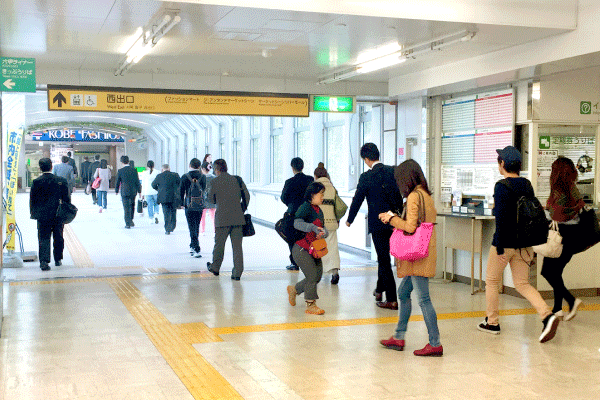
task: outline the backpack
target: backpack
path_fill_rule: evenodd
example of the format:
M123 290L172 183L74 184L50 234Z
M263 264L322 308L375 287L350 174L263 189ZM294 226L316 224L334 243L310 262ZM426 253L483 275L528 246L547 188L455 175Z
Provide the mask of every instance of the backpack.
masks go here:
M187 209L194 211L202 211L204 208L204 194L201 188L200 182L195 178L193 178L189 175L186 176L190 180L191 184L190 188L188 192L187 201Z
M518 198L517 203L516 228L516 241L520 248L524 248L537 245L543 244L547 242L549 227L549 223L546 217L543 207L537 197L523 195ZM498 182L514 191L511 184L506 178Z

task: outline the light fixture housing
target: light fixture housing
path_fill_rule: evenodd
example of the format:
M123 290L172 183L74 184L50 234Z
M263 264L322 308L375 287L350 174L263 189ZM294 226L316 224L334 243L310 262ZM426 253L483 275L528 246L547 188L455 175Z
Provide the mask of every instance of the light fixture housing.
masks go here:
M408 47L402 47L397 43L380 47L376 49L367 51L358 56L358 61L354 66L337 71L319 80L317 84L328 84L347 79L363 74L383 69L405 62L409 59L413 59L418 55L438 50L453 44L471 40L477 34L474 31L462 30L461 31L437 37L431 40L415 44Z
M115 76L122 76L135 64L139 63L142 58L150 52L152 48L156 45L165 34L181 21L181 17L178 14L179 10L168 10L161 18L143 27L137 28L134 38L137 34L137 39L134 40L126 52L124 59L114 73Z

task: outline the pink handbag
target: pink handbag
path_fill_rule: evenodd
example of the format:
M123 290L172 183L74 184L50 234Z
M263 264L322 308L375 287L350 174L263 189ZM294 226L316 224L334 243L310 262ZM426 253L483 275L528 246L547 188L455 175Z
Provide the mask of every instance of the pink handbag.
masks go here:
M424 222L426 220L424 200L423 195L418 191L419 197L419 215L417 223L417 227L414 233L407 233L399 229L395 229L390 239L390 253L399 260L414 261L424 258L428 256L429 245L435 224ZM406 214L406 207L403 213Z

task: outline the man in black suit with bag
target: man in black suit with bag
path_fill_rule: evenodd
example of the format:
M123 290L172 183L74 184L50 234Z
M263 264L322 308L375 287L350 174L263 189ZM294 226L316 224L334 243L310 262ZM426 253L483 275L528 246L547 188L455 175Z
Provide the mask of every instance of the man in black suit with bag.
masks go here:
M304 195L308 186L313 182L314 178L303 173L304 163L302 159L298 157L291 159L291 165L294 176L285 181L281 196L281 200L288 208L283 218L289 218L289 222L292 224L297 210L304 201ZM291 250L295 243L292 240L289 244L290 249L290 257L291 265L287 266L286 269L291 270L298 271L299 269L291 254ZM291 232L288 232L288 236L293 236Z
M162 205L164 217L164 222L165 234L169 235L176 228L176 214L178 206L178 201L180 182L180 178L178 174L170 171L170 167L167 163L162 166L162 172L156 176L152 184L151 185L153 189L157 190L157 203Z
M400 216L402 211L402 198L399 192L394 176L394 167L383 165L379 160L380 154L376 145L372 143L367 143L361 147L360 154L366 164L371 169L361 174L348 216L346 223L348 227L352 224L365 198L367 199L368 209L368 230L372 237L378 260L378 277L377 286L374 293L379 307L398 310L396 286L390 259L390 239L393 232L389 225L383 224L379 219L379 214L392 210L396 211ZM382 301L382 295L385 291L387 301Z
M52 161L48 158L43 158L39 160L39 165L42 175L35 179L32 183L30 194L30 210L31 218L37 220L40 267L42 271L46 271L50 270L50 241L52 235L54 241L53 254L56 266L60 266L63 258L64 243L63 232L64 226L62 222L57 219L57 211L61 200L66 203L70 203L70 198L68 186L66 179L52 174Z
M129 165L129 157L124 155L119 159L124 166L124 167L118 170L116 183L115 186L115 191L118 195L120 190L124 211L124 217L126 225L125 228L129 229L134 226L133 219L135 208L135 198L139 192L141 194L141 185L137 170Z

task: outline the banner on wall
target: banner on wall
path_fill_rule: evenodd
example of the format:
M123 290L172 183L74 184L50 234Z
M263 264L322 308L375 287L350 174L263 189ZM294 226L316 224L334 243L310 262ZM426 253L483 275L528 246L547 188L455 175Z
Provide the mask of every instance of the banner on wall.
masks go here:
M15 250L15 234L16 228L15 205L18 181L18 167L20 151L23 139L23 129L17 129L9 132L7 140L6 189L6 234L5 247L9 252Z

